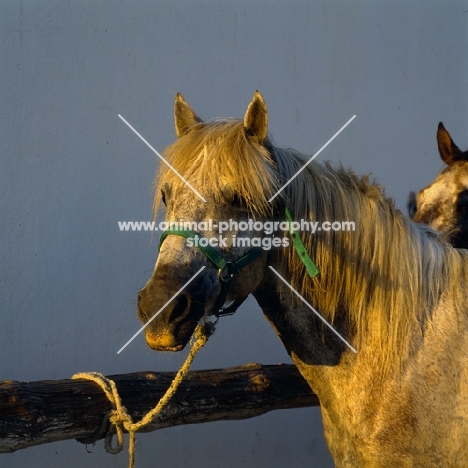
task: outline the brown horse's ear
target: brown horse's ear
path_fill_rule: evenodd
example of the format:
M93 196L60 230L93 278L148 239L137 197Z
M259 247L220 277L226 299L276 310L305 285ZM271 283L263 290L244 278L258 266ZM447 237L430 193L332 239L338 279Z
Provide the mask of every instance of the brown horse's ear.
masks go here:
M195 124L203 122L196 114L189 105L183 98L182 94L177 93L175 100L174 107L175 129L176 133L179 138L183 136L187 133L191 126Z
M244 119L244 126L247 134L256 137L260 143L264 142L267 136L268 130L268 113L266 105L262 96L258 91L255 91L253 98L247 109Z
M437 135L437 140L439 152L442 160L448 165L450 165L456 161L463 160L464 158L463 152L455 145L449 133L445 128L441 121L438 126Z

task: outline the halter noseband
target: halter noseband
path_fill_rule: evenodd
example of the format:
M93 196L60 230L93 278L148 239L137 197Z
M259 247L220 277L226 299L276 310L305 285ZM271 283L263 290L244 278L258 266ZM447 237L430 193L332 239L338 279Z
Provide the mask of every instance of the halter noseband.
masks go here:
M220 316L232 315L245 300L246 298L234 300L232 304L224 306L234 275L240 272L243 268L257 259L265 251L260 247L254 247L250 250L246 254L235 261L226 261L207 241L205 245L201 245L200 239L206 239L204 236L192 230L170 227L161 234L159 245L159 249L167 236L172 234L187 238L198 239L197 246L205 255L218 269L218 275L221 281L221 290L216 300L212 312L208 315L214 315L218 320Z

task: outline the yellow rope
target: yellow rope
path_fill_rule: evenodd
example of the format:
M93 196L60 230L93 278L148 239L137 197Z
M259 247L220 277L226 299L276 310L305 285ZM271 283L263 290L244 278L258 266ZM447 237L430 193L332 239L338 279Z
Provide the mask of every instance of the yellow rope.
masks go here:
M129 468L134 468L135 437L135 433L142 428L151 423L170 400L187 373L192 362L196 354L207 341L210 333L204 326L198 325L194 333L195 341L186 360L175 376L169 388L154 408L147 413L140 421L134 423L131 417L122 403L115 382L96 372L88 372L78 373L72 376L72 379L85 379L90 380L99 385L104 392L111 403L113 408L110 412L109 419L111 426L106 435L105 440L105 447L107 452L114 454L118 453L123 449L124 441L124 429L129 433ZM117 439L117 445L113 448L112 443L113 434L111 429L114 429Z

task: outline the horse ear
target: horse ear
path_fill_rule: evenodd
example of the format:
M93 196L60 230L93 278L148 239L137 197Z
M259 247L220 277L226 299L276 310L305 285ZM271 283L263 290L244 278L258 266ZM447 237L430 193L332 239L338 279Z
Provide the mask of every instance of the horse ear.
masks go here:
M175 129L176 133L179 138L183 136L187 133L191 126L195 124L203 122L192 109L189 105L184 99L181 93L177 93L175 100L174 107Z
M441 158L447 165L451 165L453 162L464 159L463 153L454 143L449 133L445 128L441 121L438 126L437 135L437 139L438 147Z
M244 126L247 133L248 134L257 138L261 144L264 142L267 136L268 130L268 111L264 100L261 94L257 91L254 92L253 98L247 109L244 119Z

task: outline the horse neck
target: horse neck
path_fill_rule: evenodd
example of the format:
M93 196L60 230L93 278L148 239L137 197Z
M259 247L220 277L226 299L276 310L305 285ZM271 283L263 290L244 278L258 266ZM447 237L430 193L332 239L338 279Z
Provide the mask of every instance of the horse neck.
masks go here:
M305 304L299 301L295 301L294 296L290 289L279 283L269 268L267 273L259 286L253 294L267 319L270 323L283 344L290 357L314 392L321 400L322 411L335 411L335 407L340 398L336 397L341 392L353 393L353 383L349 381L349 376L354 375L356 356L329 328L325 326ZM338 313L333 324L334 329L343 337L349 341L349 335L344 314ZM359 371L359 363L357 368L359 376L364 374Z
M340 358L346 347L313 313L310 308L295 298L291 290L279 283L274 273L268 269L263 280L253 294L266 317L277 333L288 353L294 359L298 359L308 365L318 365L335 366L340 362ZM337 320L334 326L346 336L347 333L343 325L344 321Z

